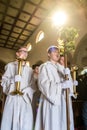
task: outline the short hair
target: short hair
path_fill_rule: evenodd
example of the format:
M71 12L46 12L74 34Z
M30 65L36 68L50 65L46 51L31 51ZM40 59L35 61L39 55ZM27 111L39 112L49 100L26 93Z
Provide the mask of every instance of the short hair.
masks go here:
M64 55L62 54L60 54L60 57L64 57Z
M32 66L33 71L35 68L41 66L39 64L35 64L33 65Z

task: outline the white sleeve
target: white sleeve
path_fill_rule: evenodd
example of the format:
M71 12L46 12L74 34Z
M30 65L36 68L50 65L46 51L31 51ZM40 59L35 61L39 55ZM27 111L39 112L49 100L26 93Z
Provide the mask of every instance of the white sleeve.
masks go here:
M3 88L3 92L6 94L8 94L10 87L11 80L10 73L10 67L8 63L5 67L5 72L2 77L1 85Z

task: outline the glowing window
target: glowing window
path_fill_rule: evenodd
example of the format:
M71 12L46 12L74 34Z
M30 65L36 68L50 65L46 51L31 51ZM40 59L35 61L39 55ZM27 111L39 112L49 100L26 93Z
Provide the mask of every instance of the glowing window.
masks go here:
M29 51L33 48L32 47L31 43L28 43L27 46L28 51Z
M37 43L43 39L44 37L44 33L45 32L41 31L37 34L36 40L36 44Z

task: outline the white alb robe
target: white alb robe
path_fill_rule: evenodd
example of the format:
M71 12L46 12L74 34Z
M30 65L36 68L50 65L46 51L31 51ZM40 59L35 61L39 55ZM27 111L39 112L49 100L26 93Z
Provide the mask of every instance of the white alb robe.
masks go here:
M38 79L38 85L40 90L42 94L41 95L39 106L37 114L35 126L35 130L67 130L66 123L66 106L65 93L62 89L62 83L64 79L64 67L59 64L55 65L49 61L40 66L40 71ZM70 118L70 130L74 130L73 115L72 108L71 97L69 97L69 102ZM71 89L71 93L73 91L72 87Z
M22 96L18 95L11 95L11 91L12 93L15 89L15 82L12 82L12 79L13 81L16 74L17 76L18 67L18 63L16 62L10 62L12 63L8 63L5 68L5 72L3 76L2 77L2 82L1 84L3 88L3 91L7 96L4 108L2 120L1 124L1 128L0 130L33 130L33 116L31 102L32 102L32 98L34 90L33 91L34 86L32 78L33 73L32 69L28 66L26 65L22 66L22 74L21 76L22 78L20 86L20 90L24 93L23 94Z

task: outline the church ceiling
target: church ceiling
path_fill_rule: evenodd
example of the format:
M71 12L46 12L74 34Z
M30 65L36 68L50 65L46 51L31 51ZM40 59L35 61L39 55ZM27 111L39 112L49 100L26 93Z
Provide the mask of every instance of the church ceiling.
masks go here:
M25 44L30 37L31 37L34 32L39 26L41 23L46 17L51 9L56 5L56 1L54 0L0 0L0 47L8 48L11 49L15 50L19 47Z
M15 50L19 48L21 46L26 44L28 40L32 35L35 31L40 25L47 16L52 9L54 9L54 7L58 5L59 0L0 0L0 47L2 47L7 48ZM87 16L87 8L86 4L87 2L84 0L82 4L81 1L77 0L73 0L75 4L79 5L77 6L83 6L81 7L85 8L85 16ZM63 2L65 0L60 0ZM67 1L69 0L66 0Z

